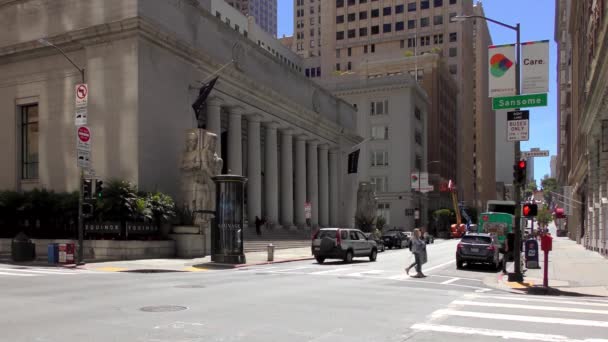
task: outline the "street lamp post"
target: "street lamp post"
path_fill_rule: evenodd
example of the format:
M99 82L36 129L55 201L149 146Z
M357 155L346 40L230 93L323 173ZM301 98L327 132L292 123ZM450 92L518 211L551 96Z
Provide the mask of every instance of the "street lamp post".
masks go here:
M521 191L522 185L514 181L514 201L516 202L515 213L514 266L514 272L508 275L510 281L523 281L523 276L520 263L521 259L521 224L520 220L521 200ZM506 24L502 22L482 16L476 15L463 15L459 16L456 16L451 19L452 22L463 21L477 18L485 20L507 28L516 31L516 95L521 95L520 80L520 48L521 44L520 39L520 24L518 23L514 26ZM517 164L521 157L520 142L516 141L514 144L514 163Z
M84 235L84 224L83 207L84 199L83 192L84 176L84 172L82 168L80 169L79 184L79 192L78 215L78 241L77 264L82 266L84 263L83 259L84 253L83 245ZM46 46L52 47L58 51L80 72L81 77L81 81L84 85L85 81L85 69L78 66L62 49L45 39L38 39L38 42Z

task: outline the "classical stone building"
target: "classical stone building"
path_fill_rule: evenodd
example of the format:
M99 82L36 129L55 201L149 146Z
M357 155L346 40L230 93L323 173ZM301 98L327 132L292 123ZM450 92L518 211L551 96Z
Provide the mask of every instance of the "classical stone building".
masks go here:
M608 58L608 0L560 1L556 2L556 40L558 44L558 83L560 87L559 100L559 148L557 172L565 197L568 230L571 238L575 239L589 249L608 255Z
M270 222L286 227L303 226L305 222L305 202L312 203L311 225L352 225L355 207L357 175L347 175L347 156L352 146L363 140L355 134L355 109L310 81L293 67L246 37L244 32L208 10L208 1L180 0L94 0L90 1L58 0L47 2L24 0L4 2L0 9L0 63L0 189L22 190L36 188L70 191L78 189L79 172L76 164L75 85L81 82L81 74L54 48L39 42L42 38L62 49L84 72L89 89L88 116L92 145L92 163L96 176L103 179L117 178L133 181L141 190L159 190L175 195L179 185L179 159L184 146L184 131L197 126L191 108L201 85L219 71L219 79L208 103L206 114L201 120L207 129L221 136L217 151L225 161L226 171L247 176L247 213L250 223L255 216L267 216Z

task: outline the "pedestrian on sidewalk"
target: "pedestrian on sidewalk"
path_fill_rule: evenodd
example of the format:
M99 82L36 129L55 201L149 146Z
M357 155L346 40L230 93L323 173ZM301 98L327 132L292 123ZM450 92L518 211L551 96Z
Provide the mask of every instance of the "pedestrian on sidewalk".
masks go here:
M503 248L503 257L502 270L503 274L507 274L507 262L514 256L513 252L515 243L514 242L514 238L515 236L513 232L509 232L506 237L505 240Z
M421 278L426 277L422 272L422 265L426 263L427 259L426 244L422 238L422 234L420 229L416 228L413 233L412 238L411 244L412 248L411 250L415 257L415 261L408 267L405 270L408 275L411 268L415 267L417 274L412 277L415 278Z
M261 219L257 216L256 215L255 220L256 232L258 236L261 236L261 227L265 222L266 221Z

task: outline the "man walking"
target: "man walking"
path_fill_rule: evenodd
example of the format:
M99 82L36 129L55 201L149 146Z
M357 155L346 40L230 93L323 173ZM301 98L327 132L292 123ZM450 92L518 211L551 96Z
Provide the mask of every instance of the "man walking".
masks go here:
M258 236L261 236L261 227L265 222L265 220L260 219L257 215L255 218L255 222L256 232Z

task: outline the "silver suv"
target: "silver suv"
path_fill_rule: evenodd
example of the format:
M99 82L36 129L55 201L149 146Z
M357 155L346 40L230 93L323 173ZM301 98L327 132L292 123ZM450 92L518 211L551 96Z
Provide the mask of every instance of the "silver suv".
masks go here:
M367 238L362 231L357 229L337 228L324 228L317 231L313 237L311 250L318 263L322 263L327 259L341 259L348 263L352 262L354 257L369 257L370 261L376 261L378 249L375 241Z

